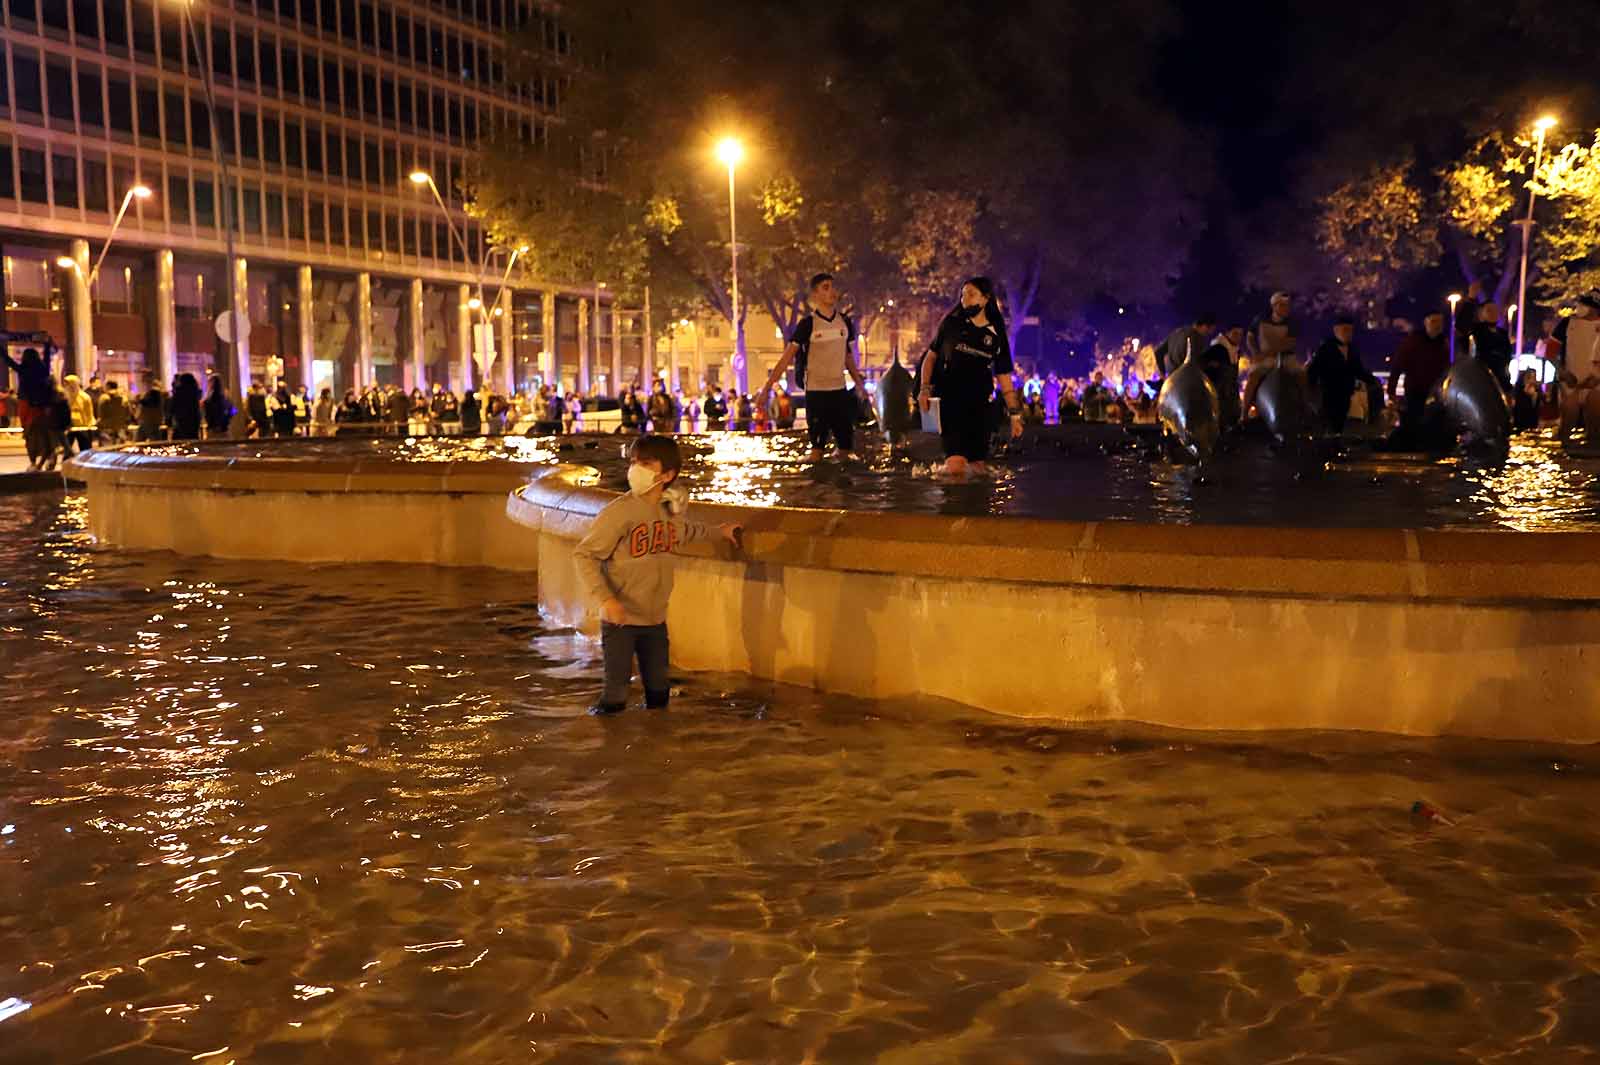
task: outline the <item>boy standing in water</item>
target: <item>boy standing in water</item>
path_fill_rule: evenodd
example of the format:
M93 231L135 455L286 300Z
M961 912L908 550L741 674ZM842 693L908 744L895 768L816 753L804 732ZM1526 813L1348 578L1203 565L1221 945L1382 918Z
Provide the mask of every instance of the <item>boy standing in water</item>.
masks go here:
M634 661L638 661L648 709L665 709L669 700L667 610L673 583L676 547L707 538L708 526L684 518L688 492L675 484L682 466L681 453L674 439L647 434L632 445L628 474L629 492L604 507L574 551L579 578L588 594L599 604L605 681L603 693L589 713L600 715L614 714L624 709ZM723 523L717 530L729 543L738 546L740 526Z

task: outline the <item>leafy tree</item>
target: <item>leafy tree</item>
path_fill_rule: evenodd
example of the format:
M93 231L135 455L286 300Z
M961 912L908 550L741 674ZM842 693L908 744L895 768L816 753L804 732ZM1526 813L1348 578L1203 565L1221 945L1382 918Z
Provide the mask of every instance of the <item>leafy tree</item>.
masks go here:
M1359 308L1376 317L1405 274L1439 259L1438 226L1433 222L1426 195L1411 180L1412 161L1403 161L1371 168L1354 179L1342 182L1321 199L1316 219L1316 246L1336 263L1331 299L1335 305L1352 310Z

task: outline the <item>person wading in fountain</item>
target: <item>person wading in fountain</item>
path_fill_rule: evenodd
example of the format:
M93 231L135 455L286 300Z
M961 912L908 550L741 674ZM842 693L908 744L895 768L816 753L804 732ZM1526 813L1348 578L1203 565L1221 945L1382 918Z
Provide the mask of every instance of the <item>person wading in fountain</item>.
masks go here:
M1416 448L1425 442L1424 421L1429 394L1449 368L1449 353L1443 312L1433 311L1424 316L1424 330L1407 335L1393 356L1387 387L1388 398L1393 403L1401 377L1405 379L1405 392L1400 425L1391 439L1391 447L1398 449Z
M946 459L945 473L954 477L965 477L969 472L986 473L990 433L989 412L997 378L1010 419L1011 438L1020 438L1023 426L1022 412L1012 378L1014 369L1005 324L988 277L974 277L962 286L959 306L946 317L922 360L920 406L926 412L936 396L940 399L940 432Z
M854 424L858 411L857 399L865 395L865 382L859 367L857 328L851 317L837 309L838 296L833 275L823 272L810 279L810 312L797 323L781 356L754 404L762 410L769 410L772 389L793 361L797 383L806 393L806 410L811 444L810 461L821 461L831 435L843 458L854 458ZM854 394L846 385L846 373L854 384Z
M604 665L604 690L590 712L601 716L624 710L634 661L638 660L647 708L664 709L669 701L667 609L673 585L676 548L706 538L708 526L684 518L688 492L675 484L682 467L681 453L674 439L658 435L641 436L630 449L629 491L601 510L574 552L579 581L599 607ZM728 543L738 546L740 526L725 523L717 528Z

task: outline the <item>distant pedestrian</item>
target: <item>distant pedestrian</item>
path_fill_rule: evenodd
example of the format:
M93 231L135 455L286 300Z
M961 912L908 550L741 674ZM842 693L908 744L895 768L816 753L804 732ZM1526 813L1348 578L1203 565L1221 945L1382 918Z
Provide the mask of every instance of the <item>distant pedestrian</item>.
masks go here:
M293 437L295 428L295 411L292 393L286 381L280 380L272 396L271 413L274 436L281 438Z
M1404 400L1401 412L1401 429L1414 440L1422 429L1427 400L1434 387L1449 368L1449 349L1445 331L1445 315L1439 311L1432 311L1423 318L1423 330L1407 335L1394 355L1387 389L1390 400L1395 398L1399 382L1403 379L1405 386Z
M1377 378L1366 368L1354 341L1356 324L1353 316L1341 315L1336 321L1329 336L1318 349L1311 361L1308 371L1308 379L1314 394L1320 397L1320 407L1326 429L1333 435L1342 434L1358 384L1374 391L1379 385Z
M183 373L178 376L171 398L169 418L173 440L199 440L202 421L201 402L202 398L199 383L192 373Z
M331 388L324 387L313 405L310 418L311 434L316 437L332 437L336 431L336 406Z
M147 372L144 376L144 388L139 396L137 404L137 440L142 442L163 440L165 435L164 430L166 419L166 396L161 389L155 374Z
M103 444L119 444L126 440L132 419L131 412L117 380L107 380L97 408L97 420Z
M222 439L228 436L236 411L220 376L213 376L210 380L206 397L203 406L204 419L207 436L211 438Z

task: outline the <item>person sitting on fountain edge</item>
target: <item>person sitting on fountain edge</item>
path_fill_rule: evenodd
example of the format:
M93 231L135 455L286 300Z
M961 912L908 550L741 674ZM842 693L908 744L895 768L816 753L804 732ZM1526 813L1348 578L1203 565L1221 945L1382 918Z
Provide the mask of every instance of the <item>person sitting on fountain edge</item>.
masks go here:
M673 438L646 434L633 443L627 475L629 491L602 508L575 550L575 564L582 587L599 606L605 687L591 714L615 714L625 707L634 661L637 657L647 708L664 709L669 701L667 612L676 564L672 553L680 546L706 538L708 526L686 519L687 491L675 483L682 469L681 451ZM740 526L724 523L717 528L724 539L737 547Z
M859 401L865 398L865 382L858 365L856 325L848 315L837 309L838 296L833 275L823 272L810 278L809 312L797 323L782 354L761 391L756 406L768 410L772 389L793 361L798 385L805 390L807 419L812 448L808 461L820 461L831 436L843 458L854 458L854 427ZM846 386L846 373L854 383L854 396Z

